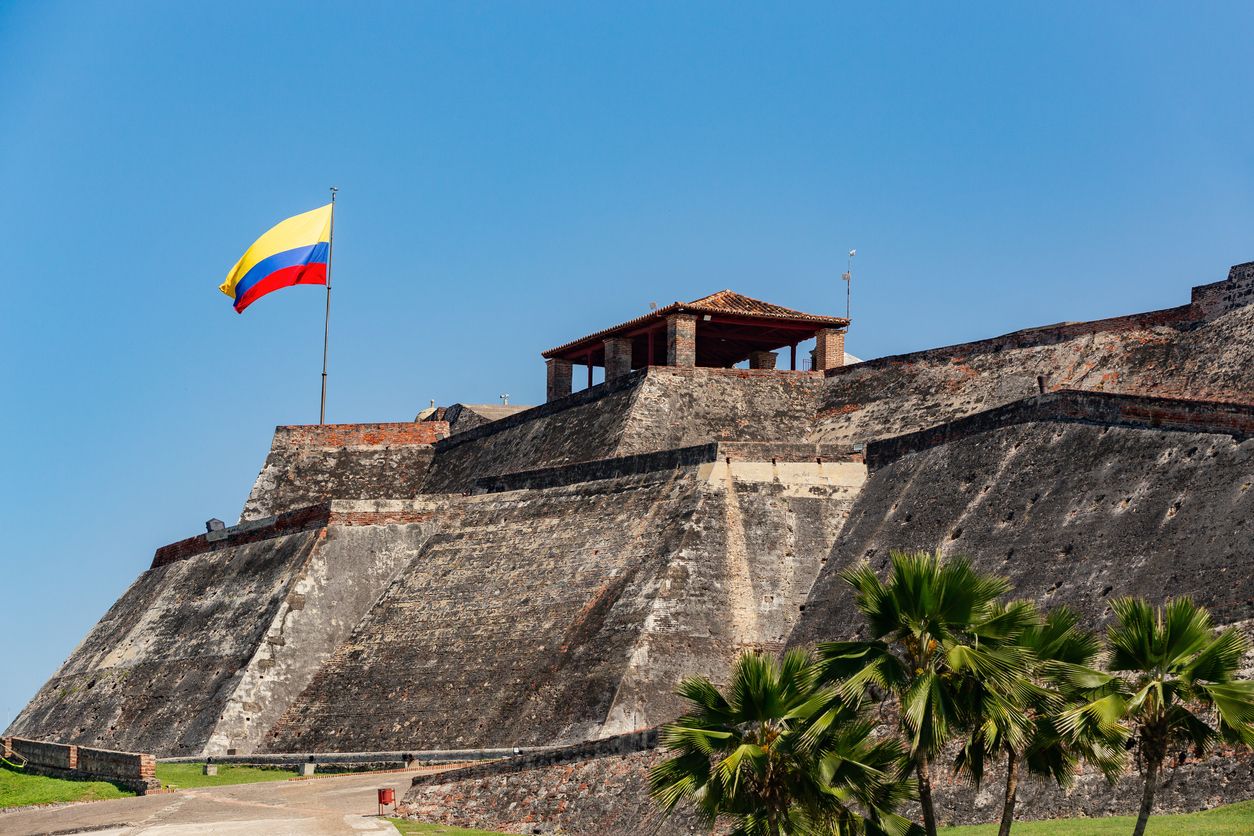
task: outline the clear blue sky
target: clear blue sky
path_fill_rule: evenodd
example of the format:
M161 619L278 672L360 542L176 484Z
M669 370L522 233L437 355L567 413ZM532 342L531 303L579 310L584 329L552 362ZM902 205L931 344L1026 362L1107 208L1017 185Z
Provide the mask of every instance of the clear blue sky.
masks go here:
M1254 92L1248 42L1254 19L1250 4L1047 3L836 4L60 2L0 2L0 227L5 295L0 333L4 461L0 508L4 640L0 644L0 725L13 716L163 544L199 532L209 516L235 521L277 424L316 421L323 296L315 287L278 292L238 316L215 287L249 242L278 219L322 204L328 185L339 185L329 421L405 421L428 403L542 400L542 349L665 303L728 288L809 311L842 311L844 252L858 247L851 352L868 357L988 336L1027 326L1152 309L1187 302L1189 285L1223 278L1229 264L1254 259Z

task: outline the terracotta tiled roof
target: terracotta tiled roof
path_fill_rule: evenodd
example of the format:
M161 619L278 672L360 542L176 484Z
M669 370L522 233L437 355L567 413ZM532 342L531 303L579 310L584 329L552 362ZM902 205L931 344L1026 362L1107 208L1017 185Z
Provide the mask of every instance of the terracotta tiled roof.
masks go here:
M732 315L741 317L784 320L795 322L814 323L816 327L847 327L849 320L842 317L834 317L805 313L759 300L726 289L687 303L677 301L639 317L577 339L543 352L542 356L547 358L559 354L583 343L599 341L618 332L634 330L654 319L662 319L673 313L685 312Z
M806 321L843 326L847 324L846 319L805 313L759 300L726 289L683 305L684 309L701 312L722 313L745 316L764 317Z

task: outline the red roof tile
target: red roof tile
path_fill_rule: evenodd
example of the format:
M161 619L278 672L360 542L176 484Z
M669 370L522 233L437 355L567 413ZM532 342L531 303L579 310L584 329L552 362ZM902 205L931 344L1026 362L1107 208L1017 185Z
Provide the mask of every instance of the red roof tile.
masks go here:
M759 300L726 289L688 303L676 302L615 326L598 331L543 352L541 356L548 358L563 353L584 343L598 342L619 332L635 330L651 319L663 319L672 313L689 312L707 314L722 314L753 319L778 320L814 324L816 328L827 327L843 328L848 326L849 320L842 317L834 317L805 313Z

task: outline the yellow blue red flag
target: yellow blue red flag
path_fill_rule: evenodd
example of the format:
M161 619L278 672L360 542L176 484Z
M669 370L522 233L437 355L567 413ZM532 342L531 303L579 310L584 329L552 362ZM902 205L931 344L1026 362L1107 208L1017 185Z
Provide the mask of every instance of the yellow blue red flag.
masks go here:
M299 284L326 285L327 279L333 203L287 219L274 226L253 243L236 263L220 286L222 292L233 299L235 310L240 313L260 297L279 289Z

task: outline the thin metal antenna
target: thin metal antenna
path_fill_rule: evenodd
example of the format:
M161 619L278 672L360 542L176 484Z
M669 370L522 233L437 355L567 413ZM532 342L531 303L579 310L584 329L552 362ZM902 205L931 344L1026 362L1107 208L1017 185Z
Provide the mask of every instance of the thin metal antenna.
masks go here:
M842 279L847 283L847 290L846 319L849 319L851 315L851 289L852 267L852 259L857 253L856 249L852 249L848 252L847 271L843 274Z
M334 209L338 188L333 186L330 188L331 202L331 215L326 277L326 304L324 324L324 345L321 381L321 393L319 425L323 425L325 421L325 411L327 380L327 366L329 342L329 316L331 297L331 276L334 236Z

